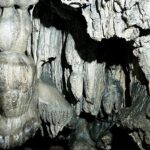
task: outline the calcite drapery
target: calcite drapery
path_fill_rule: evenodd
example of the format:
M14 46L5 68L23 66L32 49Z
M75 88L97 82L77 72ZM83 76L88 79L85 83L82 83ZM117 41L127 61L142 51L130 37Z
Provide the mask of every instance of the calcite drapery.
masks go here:
M0 17L0 48L1 52L0 53L0 67L1 73L0 77L1 95L0 101L1 105L1 120L0 118L1 126L0 124L1 130L0 129L1 142L0 147L5 149L16 146L20 145L33 136L39 127L40 123L38 115L37 104L37 97L35 93L36 79L36 74L35 65L32 59L26 56L25 53L27 46L28 39L31 33L32 29L31 21L27 10L30 5L35 3L35 1L30 1L30 4L26 3L26 1L4 1L0 1L0 6L3 10ZM15 8L15 4L16 5L21 8Z
M25 142L30 138L33 137L40 126L41 122L40 118L49 123L48 127L48 131L51 136L55 137L58 133L71 119L73 115L73 110L69 103L65 99L57 90L54 86L49 85L43 82L37 78L36 66L33 60L30 56L26 54L28 41L32 31L32 27L31 20L29 14L28 9L30 5L33 5L38 2L36 0L30 1L6 0L8 1L0 1L0 6L2 9L0 19L0 72L1 70L0 79L0 140L0 148L7 149L21 145Z
M73 112L71 107L70 106L70 105L60 93L55 87L51 86L47 85L49 84L44 84L43 82L39 81L38 92L39 90L39 110L40 114L43 119L45 123L50 123L50 126L47 125L47 130L49 134L50 137L54 137L62 130L65 125L67 125L72 118Z

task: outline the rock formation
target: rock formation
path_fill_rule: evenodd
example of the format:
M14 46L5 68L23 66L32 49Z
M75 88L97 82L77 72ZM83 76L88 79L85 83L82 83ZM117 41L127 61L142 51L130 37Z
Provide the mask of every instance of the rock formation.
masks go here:
M149 42L150 36L150 0L39 0L39 2L33 0L33 2L29 1L2 0L0 3L0 51L22 52L33 58L36 69L36 78L43 81L38 88L40 95L46 100L41 104L39 99L39 110L51 137L57 136L58 140L61 134L67 139L68 143L69 149L77 150L90 149L88 150L99 149L107 150L109 149L136 149L146 150L150 149L150 92L150 65L149 60L150 54L149 50L150 46ZM67 137L62 133L57 134L65 126L73 131ZM48 103L54 105L46 105L47 95L53 97L53 93L55 98L57 94L61 97L53 101L53 99L48 99ZM118 140L125 144L126 148L122 146L121 148L116 140L116 135L119 135ZM34 6L27 11L28 6L34 5ZM72 109L75 111L72 119ZM50 121L50 127L45 123ZM30 11L30 20L27 12ZM47 87L48 92L42 87ZM68 111L64 110L68 107Z
M77 1L73 0L69 1L65 0L45 0L41 0L36 6L34 10L33 29L32 37L33 41L30 53L32 52L35 61L37 65L38 75L45 79L48 77L52 78L58 89L63 93L74 108L78 117L86 114L87 119L90 115L100 120L110 121L114 125L106 125L112 127L117 125L118 130L123 128L131 130L128 134L135 142L140 149L148 149L149 145L148 142L143 142L149 132L149 120L143 107L142 109L142 103L144 106L144 99L149 97L149 46L149 28L150 15L149 11L150 5L150 1L132 0L128 1L124 0L97 0L89 1L81 0ZM146 94L140 97L141 103L137 102L134 105L134 101L138 101L138 96L133 98L131 91L134 89L137 82L140 90L141 85L145 85L144 91ZM134 117L130 117L135 110L138 122L134 122ZM131 124L135 124L131 129L128 124L129 120L123 121L124 119L129 117ZM53 57L57 57L54 61L50 62L46 60ZM140 132L141 138L136 130L137 128L145 132ZM143 121L144 117L146 119L147 123L144 128ZM48 63L42 65L42 60L44 60ZM141 110L142 112L143 119L140 119Z

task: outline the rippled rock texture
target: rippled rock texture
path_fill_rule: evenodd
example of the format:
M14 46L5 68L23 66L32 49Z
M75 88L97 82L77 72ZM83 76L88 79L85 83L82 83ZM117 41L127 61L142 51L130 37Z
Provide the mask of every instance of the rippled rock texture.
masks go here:
M150 16L149 10L150 6L150 1L144 0L94 0L90 1L82 0L41 0L36 6L33 13L34 18L33 22L32 45L30 53L32 54L37 65L38 76L44 79L51 78L61 92L65 95L66 99L70 102L76 113L76 117L82 122L80 118L85 119L90 129L87 131L90 138L86 141L95 141L95 148L100 149L115 149L114 144L116 132L127 130L125 133L128 138L123 138L122 141L129 139L135 144L137 149L149 149L149 132L150 128L149 111L149 72L150 68L149 61L150 57L149 52ZM71 144L77 145L78 149L88 149L84 144L85 139L78 140L80 132ZM90 144L89 149L95 149ZM71 146L75 149L75 146Z
M150 149L150 99L149 95L150 91L150 13L150 0L41 0L35 5L28 8L32 20L27 19L28 18L27 7L31 5L30 1L12 0L0 0L0 12L1 16L0 27L0 43L0 50L3 51L7 50L20 52L20 50L31 56L34 60L36 71L36 78L41 79L48 84L52 85L48 91L44 90L42 83L42 89L39 85L39 93L45 98L47 94L51 98L52 105L47 106L41 104L39 110L42 115L44 122L48 121L51 125L47 127L51 138L57 136L55 140L68 142L67 149L76 150L109 150L126 149L131 150L135 149L146 150ZM9 31L5 29L4 21L8 24L13 23ZM61 149L62 146L55 144L49 149ZM71 114L70 104L74 110L73 119ZM65 125L66 126L63 132L57 134ZM53 102L53 94L58 98ZM36 0L31 3L34 4L38 1ZM6 38L8 42L6 42L2 39ZM59 93L54 87L55 85L59 91ZM18 29L18 32L11 32ZM21 20L17 19L20 15ZM31 22L32 21L32 31L31 28ZM69 108L68 112L65 108ZM9 7L4 9L2 7ZM65 98L68 102L64 101ZM49 114L45 113L46 110Z

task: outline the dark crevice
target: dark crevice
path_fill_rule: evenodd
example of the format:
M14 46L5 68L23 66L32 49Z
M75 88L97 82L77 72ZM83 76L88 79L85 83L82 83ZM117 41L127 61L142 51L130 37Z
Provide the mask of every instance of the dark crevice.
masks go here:
M62 75L63 89L63 93L69 95L67 93L65 79L64 73L66 68L68 68L71 72L71 66L68 65L65 55L65 51L67 40L68 34L64 32L63 35L65 37L65 41L64 39L63 43L61 57L62 70L63 68L62 73L63 71Z
M62 70L63 68L62 73L63 71L62 75L63 89L63 91L62 91L65 96L65 97L69 103L74 104L76 103L76 100L73 95L70 89L69 92L66 88L66 87L70 87L70 83L71 82L67 81L67 85L66 86L65 75L64 77L65 73L65 69L69 69L70 73L72 72L72 66L70 66L67 62L65 55L66 43L67 43L68 33L64 32L64 34L63 34L65 38L65 42L64 40L62 50L61 56L61 60Z
M139 33L140 31L139 37L146 36L150 35L150 29L143 29L142 27L135 25L133 26L138 29L139 29Z
M66 150L68 149L68 141L66 137L67 137L70 132L71 131L67 131L65 128L62 132L60 132L58 136L54 138L51 139L45 130L44 136L41 136L41 135L40 131L36 133L35 137L34 138L29 140L24 146L21 147L23 148L17 149L15 150L24 150L23 147L29 147L33 150L51 150L49 149L53 147L57 149L57 147L59 147L63 149L67 149Z
M105 62L109 65L111 65L126 64L130 62L132 58L132 52L133 48L132 45L132 41L128 42L124 39L123 38L113 37L109 39L103 39L102 41L98 41L91 39L91 38L87 32L87 26L85 18L82 16L81 11L80 9L75 9L62 4L61 4L60 0L51 0L50 2L46 0L41 0L36 6L34 10L34 17L39 18L42 24L47 27L53 26L57 28L59 30L64 31L71 34L75 42L75 45L76 49L83 60L90 62L94 60L96 60L99 62Z
M125 95L125 105L126 107L130 107L132 103L132 101L130 93L130 69L128 64L126 68L126 66L123 66L123 70L125 74L125 88L126 86Z
M53 26L57 28L58 30L65 31L71 34L75 42L76 50L77 48L78 52L83 59L87 61L92 61L96 59L96 50L97 50L99 46L99 42L96 41L91 39L87 32L86 33L87 26L85 18L81 15L81 10L79 9L74 9L65 5L62 5L59 0L55 1L49 1L52 3L48 3L48 1L44 0L46 1L42 0L44 1L40 1L36 6L34 10L34 17L40 18L41 23L45 26L48 27Z
M19 9L20 8L19 5L14 5L15 9Z
M86 121L90 123L94 121L95 117L96 116L91 115L90 113L82 112L79 117L85 119L86 119Z
M112 150L140 150L138 146L128 134L128 131L127 131L123 129L117 128L115 125L111 130L111 131L113 135L112 146ZM119 144L116 144L117 143Z
M114 37L109 39L103 40L101 42L101 49L103 53L98 55L99 56L104 56L100 59L98 59L100 63L101 62L106 62L108 68L112 65L120 65L122 68L124 72L125 76L125 88L126 86L125 95L125 103L126 107L130 107L131 105L130 87L130 70L129 64L132 64L134 59L134 57L132 52L134 48L132 47L133 43L132 41L128 42L125 39Z
M109 2L111 0L106 0L104 1Z
M33 9L33 5L30 5L28 8L28 12L31 16L31 10Z

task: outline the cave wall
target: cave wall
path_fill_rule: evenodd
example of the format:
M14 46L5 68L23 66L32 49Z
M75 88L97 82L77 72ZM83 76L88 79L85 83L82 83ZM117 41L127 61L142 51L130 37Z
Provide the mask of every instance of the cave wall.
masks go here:
M88 116L94 116L95 118L108 120L114 116L119 114L119 128L131 130L128 134L136 142L139 149L148 149L150 144L150 128L149 113L149 95L147 94L149 90L149 70L150 66L149 61L149 52L150 14L149 10L150 6L150 0L108 0L78 1L81 5L85 4L83 8L80 8L79 13L76 14L76 10L74 7L68 10L75 13L76 18L69 18L63 9L68 9L68 5L74 0L68 1L62 0L61 2L55 5L55 1L51 1L51 5L47 4L45 0L43 3L41 0L39 5L44 5L46 12L39 17L33 17L33 30L31 38L31 43L28 48L28 53L32 55L36 64L38 77L49 82L53 82L59 90L71 104L79 118L84 113ZM90 46L85 48L83 54L80 50L80 44L78 47L78 42L83 43L81 47L89 44ZM46 18L52 16L59 19L55 22ZM139 83L137 87L132 85L137 82ZM65 29L66 22L69 22L67 27ZM45 15L45 23L44 18L40 17ZM95 42L98 47L94 47ZM140 98L139 93L143 93ZM127 58L131 56L131 60ZM63 12L61 17L60 12ZM87 59L91 56L92 59ZM68 27L70 24L71 28ZM52 9L52 11L47 11Z

